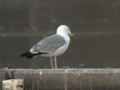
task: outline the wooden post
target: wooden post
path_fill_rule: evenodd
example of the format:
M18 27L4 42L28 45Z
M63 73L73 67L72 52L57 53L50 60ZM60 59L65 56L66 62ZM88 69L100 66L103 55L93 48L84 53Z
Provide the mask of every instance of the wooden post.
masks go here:
M24 84L22 83L24 83L23 79L12 79L8 80L3 80L2 83L2 90L23 90L24 86Z

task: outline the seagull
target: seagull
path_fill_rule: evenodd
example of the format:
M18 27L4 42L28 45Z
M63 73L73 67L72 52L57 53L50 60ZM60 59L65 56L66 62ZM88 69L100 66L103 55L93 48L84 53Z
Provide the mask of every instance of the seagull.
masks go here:
M57 69L57 56L61 55L68 49L70 42L70 37L68 36L72 36L71 37L75 35L72 33L71 34L70 28L66 25L60 25L57 29L57 30L56 34L54 34L44 38L41 40L39 42L26 52L21 54L20 57L25 57L29 59L35 57L33 56L38 56L49 57L50 59L50 61L52 69ZM54 57L54 61L53 59Z

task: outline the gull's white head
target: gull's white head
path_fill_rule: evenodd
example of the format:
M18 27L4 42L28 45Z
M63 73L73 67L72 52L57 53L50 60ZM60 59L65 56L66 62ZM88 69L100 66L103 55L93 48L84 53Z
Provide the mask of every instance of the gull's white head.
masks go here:
M61 35L65 35L74 36L74 34L72 34L69 27L65 25L60 25L57 29L57 34Z

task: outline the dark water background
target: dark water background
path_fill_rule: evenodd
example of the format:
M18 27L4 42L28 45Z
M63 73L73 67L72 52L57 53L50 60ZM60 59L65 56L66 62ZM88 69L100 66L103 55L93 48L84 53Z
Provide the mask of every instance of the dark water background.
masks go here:
M37 57L30 60L25 59L23 58L19 58L19 55L30 48L41 39L46 36L53 34L56 32L56 28L61 24L65 24L69 26L71 30L76 36L72 38L70 46L66 53L63 55L58 57L58 67L63 68L69 68L67 67L74 68L109 68L113 67L114 68L119 68L120 66L120 1L118 0L62 0L1 0L0 3L0 68L8 67L11 68L50 68L49 58Z

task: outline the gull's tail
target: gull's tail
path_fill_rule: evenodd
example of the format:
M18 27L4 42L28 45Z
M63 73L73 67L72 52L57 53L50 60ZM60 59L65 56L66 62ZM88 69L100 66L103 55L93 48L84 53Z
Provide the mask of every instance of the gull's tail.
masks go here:
M36 55L31 53L32 52L27 51L27 52L21 54L19 57L25 57L29 59L33 57L34 56Z
M35 56L38 55L46 54L48 53L43 53L41 52L34 54L29 51L26 52L21 54L19 57L25 57L29 59L30 59Z

